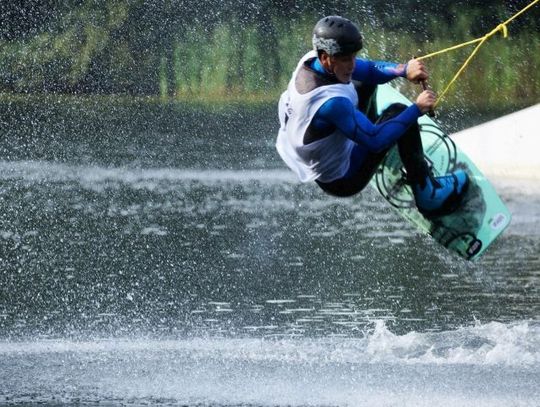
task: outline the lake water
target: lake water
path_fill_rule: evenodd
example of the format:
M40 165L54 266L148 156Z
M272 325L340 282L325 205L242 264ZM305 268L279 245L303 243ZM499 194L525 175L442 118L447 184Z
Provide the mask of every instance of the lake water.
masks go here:
M479 261L472 264L450 254L406 223L373 190L349 200L327 197L313 185L300 185L278 159L273 147L277 124L273 107L216 109L152 105L145 102L110 105L98 100L50 100L2 102L0 113L0 404L171 405L342 406L540 406L540 219L538 186L524 182L492 180L513 213L513 224Z

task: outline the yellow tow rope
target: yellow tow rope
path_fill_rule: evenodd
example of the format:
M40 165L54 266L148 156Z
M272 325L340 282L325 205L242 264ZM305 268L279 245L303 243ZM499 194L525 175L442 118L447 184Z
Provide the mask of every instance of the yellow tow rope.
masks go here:
M435 106L439 103L451 87L468 65L483 44L490 38L500 31L502 32L504 38L508 38L508 30L507 25L516 18L538 3L540 0L535 0L508 19L494 28L494 29L483 36L451 47L416 58L416 59L421 60L435 56L473 44L478 43L478 44L455 75L438 97Z

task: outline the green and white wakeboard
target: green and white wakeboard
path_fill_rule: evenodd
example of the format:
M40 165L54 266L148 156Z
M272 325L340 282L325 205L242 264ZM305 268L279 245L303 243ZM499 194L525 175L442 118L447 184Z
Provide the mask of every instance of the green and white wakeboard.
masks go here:
M442 175L459 168L464 169L470 177L470 186L459 207L453 212L447 215L427 218L417 210L411 188L405 181L405 173L398 153L397 146L391 149L381 164L371 182L387 201L398 210L401 215L419 228L433 237L437 242L466 259L471 260L478 258L510 223L511 214L490 183L467 156L457 148L455 144L429 116L425 115L419 119L422 140L426 159L430 165L434 175ZM377 113L381 114L384 109L393 103L412 104L407 98L389 85L382 85L377 88L376 99Z

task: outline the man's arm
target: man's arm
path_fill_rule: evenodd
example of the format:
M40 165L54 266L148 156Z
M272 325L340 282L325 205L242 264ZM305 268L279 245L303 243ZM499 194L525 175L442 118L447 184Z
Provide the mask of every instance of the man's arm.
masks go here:
M325 123L333 125L343 132L345 136L357 143L366 147L369 151L378 152L390 147L393 143L403 135L407 128L417 120L423 113L417 105L413 104L395 117L379 124L374 124L361 112L354 107L350 100L344 97L335 97L325 102L318 111L314 119L314 125L320 128Z
M384 84L398 77L406 77L407 65L390 62L365 60L357 57L354 71L352 77L354 79L370 85Z
M392 62L378 61L372 61L356 58L356 62L355 69L352 76L354 80L358 80L370 85L384 84L398 77L402 77L416 83L423 81L428 79L428 74L423 62L416 59L412 59L406 64L400 64Z

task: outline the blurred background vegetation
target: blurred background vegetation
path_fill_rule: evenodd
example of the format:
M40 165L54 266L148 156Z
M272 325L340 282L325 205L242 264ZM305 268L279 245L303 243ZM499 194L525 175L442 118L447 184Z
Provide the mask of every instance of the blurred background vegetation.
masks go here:
M365 37L364 57L404 62L415 55L422 55L484 34L529 3L529 0L496 1L480 0L444 0L429 2L417 0L355 1L262 0L258 1L210 0L189 1L171 0L28 0L0 3L0 92L5 96L45 93L140 96L154 97L162 101L181 100L212 101L274 101L285 87L298 60L310 47L312 26L321 16L339 13L357 22ZM540 99L540 5L510 24L508 40L499 35L486 44L445 101L447 105L459 105L462 101L479 106L507 104L518 107L537 103ZM431 87L440 91L472 50L469 46L464 50L427 60L432 76Z

